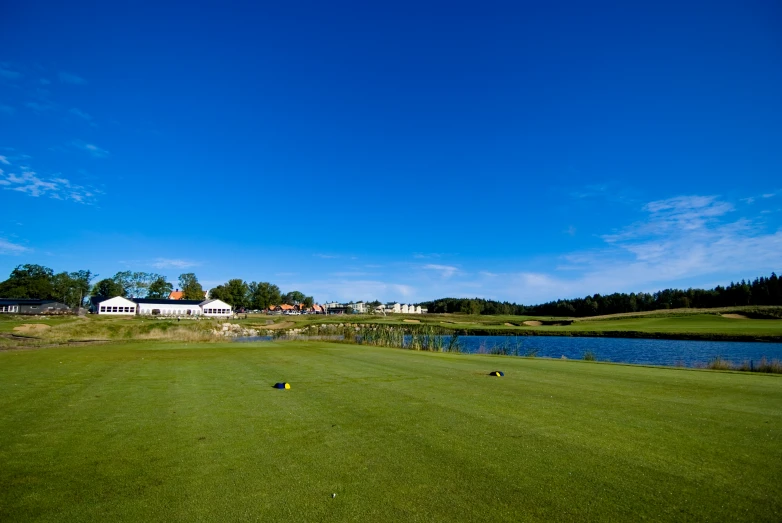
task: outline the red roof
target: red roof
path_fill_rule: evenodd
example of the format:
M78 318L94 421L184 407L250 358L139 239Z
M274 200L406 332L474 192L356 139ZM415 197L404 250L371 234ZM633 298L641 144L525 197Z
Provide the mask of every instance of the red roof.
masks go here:
M174 300L181 300L183 296L183 291L172 291L169 295L169 299Z

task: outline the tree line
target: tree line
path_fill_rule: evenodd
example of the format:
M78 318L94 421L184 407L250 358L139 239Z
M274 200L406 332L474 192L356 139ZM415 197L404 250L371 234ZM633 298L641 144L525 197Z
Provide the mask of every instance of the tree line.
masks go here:
M772 273L769 277L759 277L752 281L744 280L733 282L727 286L718 286L712 289L667 289L651 293L614 293L606 295L596 294L582 298L562 299L540 304L526 306L521 304L474 298L445 298L419 303L431 313L460 313L492 315L574 316L579 317L658 310L676 308L709 308L748 305L782 305L782 283L776 274Z
M246 309L257 310L267 309L271 306L277 306L282 304L293 305L301 305L310 309L314 304L314 297L306 296L299 291L294 291L283 293L277 285L267 282L252 282L248 283L241 279L232 279L227 282L210 290L210 297L222 300L231 305L236 310Z
M167 299L175 287L165 276L155 273L132 271L120 271L110 277L93 282L100 276L88 270L56 273L50 268L34 264L23 264L13 269L8 279L0 283L0 298L27 299L54 299L72 307L85 303L85 299L91 296L98 296L107 298L116 296L157 299ZM240 279L231 279L226 283L209 290L210 297L224 301L236 309L265 309L282 304L313 306L314 298L297 291L282 293L278 286L267 282L253 282L247 283ZM183 273L178 277L179 289L182 293L182 300L204 300L205 292L195 273Z

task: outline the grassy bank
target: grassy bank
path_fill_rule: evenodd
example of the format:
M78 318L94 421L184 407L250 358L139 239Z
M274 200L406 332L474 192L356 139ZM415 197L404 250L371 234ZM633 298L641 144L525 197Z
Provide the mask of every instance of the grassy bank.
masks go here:
M84 347L0 352L0 520L77 521L343 521L480 521L552 521L709 520L778 521L782 516L778 490L782 480L782 380L777 376L607 365L583 362L442 354L322 343L190 344L140 342ZM270 385L283 379L293 384L290 391L274 390ZM505 371L504 379L486 376L496 368Z

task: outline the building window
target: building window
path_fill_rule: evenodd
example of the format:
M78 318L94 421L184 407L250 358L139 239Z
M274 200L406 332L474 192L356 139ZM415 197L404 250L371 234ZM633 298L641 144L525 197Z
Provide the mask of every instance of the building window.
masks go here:
M100 312L106 312L106 308L105 306L101 306L100 308Z
M112 308L112 312L118 312L118 307L114 306Z
M129 310L129 312L135 312L135 307L130 307Z

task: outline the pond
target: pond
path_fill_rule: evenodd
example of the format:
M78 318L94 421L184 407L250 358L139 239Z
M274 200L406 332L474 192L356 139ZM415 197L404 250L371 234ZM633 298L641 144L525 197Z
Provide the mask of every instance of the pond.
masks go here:
M638 364L691 366L701 366L718 356L733 363L739 364L745 361L757 362L764 357L768 359L782 359L782 343L705 341L590 337L530 336L511 337L507 336L459 336L459 343L462 351L469 353L492 353L503 352L522 356L534 354L539 357L582 359L587 352L593 353L597 360Z
M782 360L782 343L709 341L591 337L545 336L465 336L458 337L459 349L465 353L518 355L554 358L583 359L586 352L592 353L597 360L623 363L695 367L702 366L717 357L738 365L746 361L757 363L763 358ZM283 336L275 339L286 340L338 341L344 338L340 336ZM239 342L273 341L273 336L254 336L234 339ZM445 336L442 344L447 347L451 337ZM409 344L411 336L405 336L405 345Z

